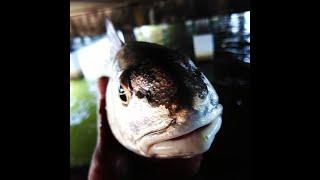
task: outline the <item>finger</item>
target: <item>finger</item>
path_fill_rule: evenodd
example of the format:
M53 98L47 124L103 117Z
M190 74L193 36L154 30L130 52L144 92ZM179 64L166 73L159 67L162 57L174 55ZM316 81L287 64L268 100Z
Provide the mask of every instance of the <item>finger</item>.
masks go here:
M98 90L100 99L103 98L105 98L106 90L106 89L108 82L109 78L104 76L102 78L101 76L98 80Z

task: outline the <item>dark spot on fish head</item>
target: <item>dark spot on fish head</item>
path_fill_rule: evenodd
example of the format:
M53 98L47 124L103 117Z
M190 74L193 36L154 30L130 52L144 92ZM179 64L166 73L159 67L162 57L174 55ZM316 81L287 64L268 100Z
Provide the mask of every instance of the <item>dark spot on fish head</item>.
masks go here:
M140 99L145 97L145 96L141 91L137 91L136 94L137 97L140 98Z

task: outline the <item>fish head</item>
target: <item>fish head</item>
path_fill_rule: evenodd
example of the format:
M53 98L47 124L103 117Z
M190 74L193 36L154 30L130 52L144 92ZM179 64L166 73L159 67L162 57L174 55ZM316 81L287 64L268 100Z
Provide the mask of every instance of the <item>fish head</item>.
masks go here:
M221 125L222 106L219 102L217 94L212 85L205 76L194 64L191 59L174 50L156 44L144 42L133 42L124 45L117 53L115 59L117 69L114 76L110 78L106 93L107 114L110 127L116 139L124 146L128 149L138 154L146 157L167 158L187 158L204 153L209 149Z

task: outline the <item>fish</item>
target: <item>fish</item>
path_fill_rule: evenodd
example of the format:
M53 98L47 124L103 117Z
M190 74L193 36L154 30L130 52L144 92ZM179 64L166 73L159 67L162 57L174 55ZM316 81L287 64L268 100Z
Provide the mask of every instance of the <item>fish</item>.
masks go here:
M111 21L106 20L106 36L109 44L106 48L108 57L105 63L105 70L100 74L109 78L105 96L106 110L108 120L108 124L116 140L123 146L130 151L143 157L152 158L168 159L173 158L190 158L208 151L212 145L216 135L218 133L222 123L223 106L219 102L219 98L216 91L211 83L193 62L189 57L175 50L161 45L148 42L143 42L135 41L126 43L120 38Z

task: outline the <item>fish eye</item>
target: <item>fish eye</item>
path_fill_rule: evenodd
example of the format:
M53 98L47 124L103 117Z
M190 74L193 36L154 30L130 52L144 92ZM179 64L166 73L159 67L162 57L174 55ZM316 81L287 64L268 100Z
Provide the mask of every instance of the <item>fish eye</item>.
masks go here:
M130 93L128 89L124 86L122 85L120 85L119 88L119 97L124 105L127 105L129 103Z

